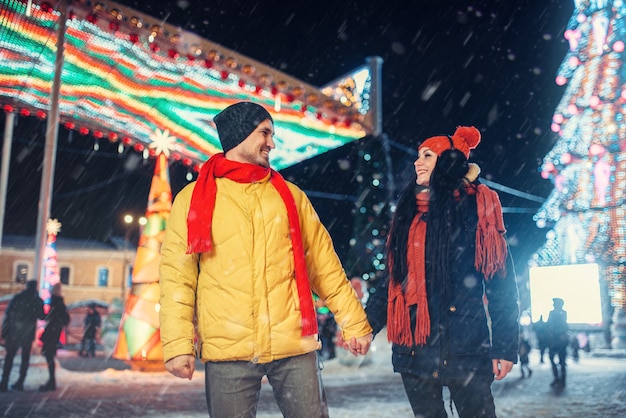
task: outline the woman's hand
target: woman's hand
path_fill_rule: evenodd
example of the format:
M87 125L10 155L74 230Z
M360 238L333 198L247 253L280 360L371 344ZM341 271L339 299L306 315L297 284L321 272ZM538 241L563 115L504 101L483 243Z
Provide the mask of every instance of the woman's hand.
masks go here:
M512 370L514 363L510 361L502 359L492 359L492 369L494 376L495 380L501 380Z

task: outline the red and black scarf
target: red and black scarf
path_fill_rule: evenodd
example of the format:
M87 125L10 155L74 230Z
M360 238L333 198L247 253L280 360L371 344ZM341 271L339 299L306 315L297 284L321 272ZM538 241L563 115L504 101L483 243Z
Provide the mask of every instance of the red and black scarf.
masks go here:
M203 165L194 188L187 220L188 234L188 254L201 253L209 253L213 252L212 229L212 223L217 191L215 179L224 177L239 183L249 183L261 181L269 175L271 184L275 187L284 202L287 212L293 249L296 281L302 317L302 336L317 334L317 324L309 282L298 214L294 198L282 176L274 170L257 165L237 162L225 158L223 152L214 155Z

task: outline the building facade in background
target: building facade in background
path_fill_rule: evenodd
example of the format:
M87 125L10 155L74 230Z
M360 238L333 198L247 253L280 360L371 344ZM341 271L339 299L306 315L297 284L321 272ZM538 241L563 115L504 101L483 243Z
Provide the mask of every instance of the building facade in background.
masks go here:
M63 289L63 295L67 305L87 300L97 300L108 304L125 299L128 292L129 282L136 253L136 246L132 247L122 239L112 239L105 243L88 240L70 239L57 237L57 246L59 273ZM23 290L27 280L35 278L35 237L15 236L4 236L0 253L0 297L12 295Z

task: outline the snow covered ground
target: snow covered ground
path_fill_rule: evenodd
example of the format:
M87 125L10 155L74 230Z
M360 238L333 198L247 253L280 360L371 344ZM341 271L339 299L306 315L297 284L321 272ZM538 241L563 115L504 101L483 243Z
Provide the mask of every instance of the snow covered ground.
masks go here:
M88 417L111 417L115 416L167 418L182 417L194 418L207 417L204 401L204 371L200 366L192 381L177 379L165 372L142 372L130 370L123 363L106 358L102 353L99 359L81 359L72 351L59 350L57 379L60 390L42 395L36 388L47 380L47 371L42 356L33 355L24 393L12 391L0 395L0 416L41 417L54 416L37 410L36 404L52 408L55 403L69 417L86 416L81 412L87 403L92 405ZM549 364L538 364L538 352L531 353L531 367L534 371L531 378L522 379L518 367L503 381L493 383L493 390L499 418L559 417L609 418L626 417L626 351L599 351L582 356L578 364L568 360L568 386L562 390L556 390L549 385L552 379ZM354 358L340 349L338 358L325 362L323 377L329 401L331 417L395 418L412 416L399 376L393 373L390 362L390 348L381 334L366 358ZM269 387L266 383L262 390L257 418L281 418ZM120 400L109 394L119 394L120 398L132 391L141 393L137 397ZM17 378L19 363L18 357L13 369L11 383ZM32 405L26 414L14 415L27 404ZM127 408L120 404L136 402ZM0 349L0 358L4 357L4 350ZM115 415L108 412L117 407ZM164 401L170 408L163 408Z

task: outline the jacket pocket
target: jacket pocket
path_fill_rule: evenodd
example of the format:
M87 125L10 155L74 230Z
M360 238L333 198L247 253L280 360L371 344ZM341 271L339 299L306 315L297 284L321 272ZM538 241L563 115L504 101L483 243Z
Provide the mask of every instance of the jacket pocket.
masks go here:
M488 355L490 350L490 335L485 312L457 312L449 312L449 331L451 347L450 348L452 354L457 355Z

